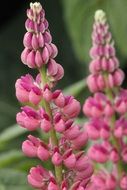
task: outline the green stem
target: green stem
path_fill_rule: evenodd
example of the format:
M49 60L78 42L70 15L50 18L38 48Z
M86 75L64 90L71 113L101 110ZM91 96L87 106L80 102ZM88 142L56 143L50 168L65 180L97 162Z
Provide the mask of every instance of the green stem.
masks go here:
M54 131L53 120L52 111L50 105L47 101L43 100L43 105L45 109L45 110L48 114L52 122L52 129L50 131L51 142L53 146L53 147L58 146L58 141L56 133L55 129ZM62 180L62 165L58 166L54 166L55 170L55 175L58 183L61 184ZM46 72L46 68L44 67L40 70L39 70L41 75L42 81L42 87L44 87L44 85L48 82Z
M117 149L119 153L119 157L120 155L120 145L117 138L114 136L114 130L115 126L116 116L114 113L113 116L111 118L110 123L112 132L112 136L111 139L112 137L112 142L113 144ZM114 97L112 89L108 88L107 89L106 87L105 92L110 101L113 103ZM123 169L123 165L121 161L121 159L120 159L117 164L117 168L119 176L121 176ZM105 80L107 81L107 74L103 75L105 76Z

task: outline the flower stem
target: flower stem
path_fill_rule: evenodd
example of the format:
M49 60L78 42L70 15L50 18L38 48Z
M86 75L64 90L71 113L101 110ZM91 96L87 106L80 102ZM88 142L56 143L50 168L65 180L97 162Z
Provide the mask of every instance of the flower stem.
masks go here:
M112 133L112 142L115 147L116 147L119 153L119 157L120 155L120 145L117 138L114 136L114 132L116 117L115 112L111 118L110 122ZM112 89L108 88L107 89L106 87L105 92L107 96L113 105L113 103L114 97ZM121 159L118 159L120 160L116 163L119 176L121 176L123 169L123 165L121 161ZM105 74L105 79L107 82L107 74Z
M52 130L51 128L50 133L51 143L53 147L58 146L58 141L56 133L55 129L54 131L53 120L52 111L50 105L47 101L43 100L43 103L45 111L46 111L50 118L52 123ZM54 166L55 168L55 172L56 178L58 183L61 184L62 180L62 165L58 166ZM41 70L39 70L41 77L42 81L41 85L42 83L42 87L44 87L44 85L48 82L46 72L46 68L43 66Z

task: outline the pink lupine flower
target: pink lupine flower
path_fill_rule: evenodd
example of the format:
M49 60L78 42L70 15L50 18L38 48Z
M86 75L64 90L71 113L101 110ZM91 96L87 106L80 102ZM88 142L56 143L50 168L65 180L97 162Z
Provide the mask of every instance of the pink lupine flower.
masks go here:
M115 103L115 109L119 114L123 114L127 112L127 90L123 89L122 89L117 97L116 96Z
M45 64L47 64L49 59L53 57L54 58L57 53L56 54L56 49L53 47L56 45L52 45L51 42L52 39L49 31L48 30L48 24L45 18L44 10L41 7L40 12L37 12L35 18L38 14L39 16L36 24L33 23L36 22L34 17L33 14L33 9L34 7L30 7L32 8L28 9L27 14L28 18L26 24L26 28L28 32L25 34L24 39L24 44L25 48L29 49L31 51L27 54L26 55L26 51L23 51L21 58L24 64L27 64L30 68L41 67ZM40 31L43 35L40 34L39 38L36 34L30 32L40 33ZM42 48L41 52L37 50L41 47ZM46 45L47 43L49 48L46 47ZM36 51L31 50L31 48L35 50ZM30 5L32 6L32 4ZM49 49L50 47L50 51Z
M67 180L63 180L61 185L61 189L63 190L67 190L68 189L68 185Z
M77 153L76 157L76 161L75 168L76 170L81 171L87 168L90 162L89 163L89 159L88 156L84 155L84 152L82 151L78 153Z
M114 136L117 138L121 138L123 135L123 130L121 126L119 127L117 127L114 131Z
M87 135L86 131L81 131L79 135L79 136L72 140L74 150L75 149L81 149L84 145L85 147L85 143L86 144L88 139L88 135Z
M30 74L26 74L28 75L23 76L19 79L17 80L15 85L16 89L16 96L19 101L23 103L27 103L30 102L36 105L37 104L41 101L42 95L41 88L40 90L39 85L36 81L35 82L33 78Z
M43 98L48 102L50 102L52 99L52 92L50 90L49 86L47 84L44 88L43 93Z
M127 188L127 175L123 175L120 181L120 186L122 190L126 190Z
M85 190L85 189L82 185L81 187L79 182L77 183L75 183L71 188L71 190Z
M37 151L37 155L40 160L45 161L49 159L50 158L50 154L47 146L45 145L47 144L45 144L41 142L41 143L38 148Z
M87 163L86 168L84 170L80 171L76 171L76 175L75 179L76 181L80 181L80 186L86 188L86 186L90 180L90 177L93 173L93 168L91 164L89 163Z
M84 114L85 114L89 117L98 117L96 118L103 116L105 114L107 116L111 117L113 115L114 111L112 107L110 102L104 94L100 93L97 93L93 96L95 97L90 97L86 100L84 104L83 109Z
M123 81L125 77L124 73L121 69L117 69L113 74L114 86L121 86Z
M114 134L117 138L121 138L127 135L127 121L125 117L121 116L118 120L116 120L114 132Z
M86 123L84 127L84 129L85 127L89 137L90 138L94 140L96 140L100 138L107 139L110 137L110 130L109 126L107 122L101 119L95 118L93 119L91 119L90 122Z
M25 25L27 31L23 38L24 49L21 55L22 62L30 68L37 69L39 73L34 80L30 73L17 80L15 87L16 87L16 95L18 100L26 106L20 108L23 110L16 115L17 123L23 127L31 131L38 130L42 133L49 133L45 136L49 138L44 141L39 138L29 135L27 140L24 141L22 145L22 150L26 156L38 158L41 162L51 162L52 166L51 171L45 170L42 166L32 167L28 176L28 183L34 188L44 190L85 190L88 183L93 172L93 168L91 163L85 155L83 150L81 151L87 142L88 136L86 131L83 125L76 125L75 119L78 115L80 111L80 103L72 96L64 95L61 90L54 90L54 87L64 74L64 70L62 66L54 60L58 53L57 47L53 44L48 22L45 17L45 12L40 3L34 2L36 3L30 3L30 7L27 11L27 18ZM106 112L110 112L110 108L108 107Z
M108 126L106 125L104 125L102 129L100 131L100 137L104 139L108 139L110 136L110 131Z
M125 181L123 179L123 188L121 182L125 169L123 163L127 161L127 144L125 139L127 134L127 122L126 118L127 106L127 90L120 87L124 79L124 75L123 71L119 67L119 62L116 56L116 52L114 47L114 43L112 43L112 38L107 21L105 13L101 10L98 10L95 14L95 21L93 26L92 41L92 46L90 50L90 54L91 60L89 68L90 74L87 79L87 84L90 91L95 95L88 97L83 106L83 113L88 117L88 121L84 125L89 138L95 141L93 141L88 149L88 155L93 161L96 166L97 162L97 171L93 175L91 182L86 189L89 190L114 190L124 188L126 187ZM108 167L109 161L111 165L110 170ZM103 163L107 162L107 164Z
M90 180L90 177L93 173L93 169L90 164L86 169L87 170L81 171L76 171L76 176L75 180L80 181L81 181L80 186L86 188L86 186Z
M125 163L127 163L127 147L123 147L122 154L122 158Z
M117 183L115 178L112 174L111 176L108 176L106 182L106 187L109 189L116 189L116 187Z
M37 149L40 143L40 140L37 138L31 135L29 135L28 138L28 140L25 140L22 144L22 150L24 154L30 157L36 157L37 155Z
M53 164L57 166L61 164L63 160L61 154L59 153L59 149L56 147L55 146L54 152L52 156L52 160Z
M100 176L99 174L94 176L93 175L92 182L94 182L95 187L97 188L98 187L102 188L103 186L106 190L105 185L105 176L102 172Z
M118 69L117 70L113 72L114 73L108 75L107 80L108 81L105 81L105 77L99 73L93 74L90 75L87 79L87 83L89 87L90 91L94 93L95 92L102 91L106 88L111 88L119 86L122 84L124 78L124 74L122 70Z
M32 48L31 43L32 37L33 39L32 33L28 32L24 35L24 37L23 42L24 46L28 48Z
M116 150L115 148L111 150L110 156L110 160L111 160L115 163L119 161L120 157L118 153L117 148Z
M90 148L88 152L89 157L93 160L100 163L105 163L108 159L109 154L108 153L107 149L100 145L95 144L95 145Z
M60 133L64 132L65 130L65 122L62 118L61 114L60 113L56 113L56 115L54 117L54 126L56 131Z
M85 127L89 138L95 140L100 138L100 125L97 125L95 121L94 123L90 121L89 123L86 123L84 127Z
M59 64L57 64L57 73L53 76L51 76L55 79L54 80L58 81L59 80L63 77L64 73L63 67Z
M63 108L63 112L64 114L69 116L71 118L75 117L79 114L80 110L80 103L75 99L71 96L67 97L66 96L65 104Z
M59 80L63 77L64 73L64 71L61 65L57 63L52 59L50 59L48 66L47 74L50 78L51 81L55 81Z
M24 76L20 77L22 78L17 80L15 85L16 89L16 96L19 101L24 102L28 102L29 100L29 93L31 89L31 88L33 85L33 79L31 75L27 74L27 75L23 77Z
M24 141L22 145L22 150L25 155L29 157L38 157L40 160L45 161L49 159L50 155L48 148L48 146L42 141L38 138L35 137L31 135L29 135L28 138L28 140Z
M109 27L106 21L106 17L104 21L102 17L100 20L97 20L101 14L104 14L100 11L101 12L98 11L95 16L95 22L93 27L93 31L92 35L93 45L90 51L90 55L92 59L91 63L90 64L90 70L91 74L88 78L87 83L89 88L91 92L104 91L104 89L108 87L111 88L115 86L120 86L124 78L124 75L122 71L118 68L119 66L119 62L115 55L115 51L113 43L111 43L111 34L109 31ZM105 77L99 72L103 71L101 72L106 72L108 73L107 77L107 81L105 81Z
M54 101L55 105L61 108L64 107L65 103L65 97L61 91L62 90L56 90L53 94Z
M65 131L64 134L67 139L72 140L76 138L81 134L80 129L78 125L71 125L73 124L67 126Z
M57 184L52 182L53 181L51 181L48 186L48 190L59 190L59 188Z
M40 118L38 113L33 108L26 106L24 107L22 107L22 112L19 112L16 117L17 123L21 126L31 131L37 129L39 126L40 122Z
M39 88L36 86L32 87L32 88L29 94L29 101L34 104L36 105L41 101L42 97L42 93L40 89L41 88Z
M39 12L34 11L37 13L33 16L33 9L35 9L35 7L29 7L31 8L27 10L27 14L28 18L25 24L27 32L24 36L23 42L25 47L21 55L21 59L24 64L28 65L28 67L33 68L40 68L44 66L42 65L48 64L48 68L47 73L51 80L52 79L54 81L60 80L63 76L64 75L64 71L61 65L55 62L54 58L57 56L58 52L57 48L52 42L52 37L48 28L48 22L45 18L45 15L44 10L40 4L40 7ZM38 17L37 20L33 17ZM36 4L37 7L39 4ZM41 48L41 52L40 50Z
M40 128L45 132L49 132L51 129L51 123L49 115L42 109L40 109L41 120L40 124Z
M72 153L72 149L70 149L66 152L65 153L63 156L64 165L68 168L70 168L68 169L74 168L76 162L76 158L73 152Z
M40 126L43 131L48 132L51 130L51 123L49 119L48 114L47 116L46 113L41 121L41 125Z
M117 186L117 182L115 176L112 174L106 174L105 172L102 172L98 173L99 174L93 176L92 180L92 184L93 183L95 188L98 189L102 189L104 188L106 190L115 190Z
M21 59L24 64L26 64L27 60L27 57L30 52L31 51L27 48L25 48L22 53L21 55Z
M36 166L38 167L34 167L30 169L30 172L28 176L28 180L29 184L31 184L34 188L38 188L43 190L47 187L46 183L47 185L47 181L49 181L51 176L50 173L41 166Z

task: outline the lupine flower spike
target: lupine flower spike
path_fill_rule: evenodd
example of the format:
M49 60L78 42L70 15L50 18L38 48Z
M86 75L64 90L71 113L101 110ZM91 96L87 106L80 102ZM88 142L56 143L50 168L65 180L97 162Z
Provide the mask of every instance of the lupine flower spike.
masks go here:
M21 107L21 111L16 115L17 122L20 126L30 131L40 130L42 134L46 132L49 136L48 142L32 135L28 135L28 139L23 142L22 147L23 152L26 156L40 159L44 163L49 160L55 168L50 170L48 170L42 166L38 165L31 168L28 177L28 182L33 188L43 190L85 190L88 183L93 172L93 168L88 158L84 153L83 148L87 141L88 137L84 127L76 124L74 120L78 115L80 111L80 103L72 96L65 96L61 90L54 90L54 87L59 80L63 77L64 73L63 67L54 60L58 52L57 47L52 42L52 37L49 30L49 24L45 17L45 12L40 3L30 3L30 7L27 11L27 19L25 25L27 31L23 38L24 49L21 55L22 62L30 68L35 69L40 72L35 79L29 74L23 76L16 81L16 98L26 106Z
M88 121L85 125L86 131L87 129L88 136L93 142L91 146L88 151L88 155L94 163L96 168L90 184L87 190L113 190L120 189L127 190L127 176L124 165L127 163L127 145L126 141L127 129L127 90L122 88L121 85L124 79L124 75L123 71L119 67L119 62L116 56L114 45L107 21L104 11L98 10L95 14L95 21L93 27L92 39L93 45L90 51L90 55L92 59L90 63L89 69L91 74L87 77L87 82L89 89L94 95L90 97L86 100L84 104L83 109L84 114L88 117ZM110 168L106 167L110 164Z

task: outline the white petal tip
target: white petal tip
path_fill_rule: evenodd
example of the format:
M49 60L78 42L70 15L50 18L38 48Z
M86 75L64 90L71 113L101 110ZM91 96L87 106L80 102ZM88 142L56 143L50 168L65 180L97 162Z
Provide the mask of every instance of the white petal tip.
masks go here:
M40 3L38 2L32 3L31 1L30 6L30 8L34 11L32 12L40 13L40 12L42 9L42 7Z
M97 10L95 13L95 20L96 22L105 23L106 21L106 15L104 11L102 10Z

